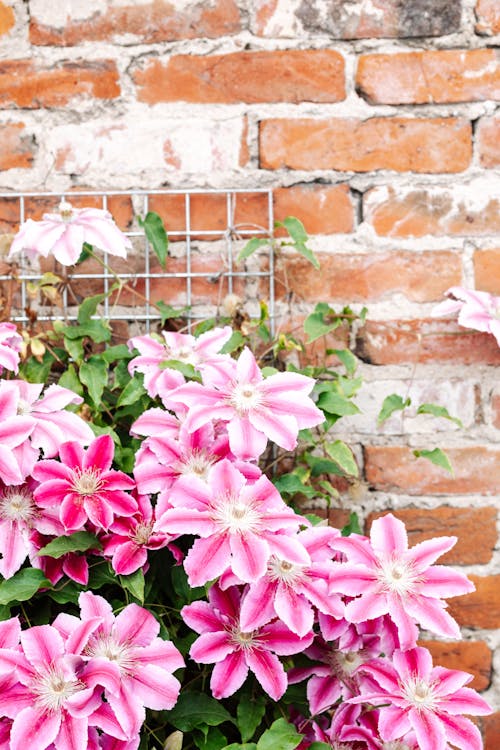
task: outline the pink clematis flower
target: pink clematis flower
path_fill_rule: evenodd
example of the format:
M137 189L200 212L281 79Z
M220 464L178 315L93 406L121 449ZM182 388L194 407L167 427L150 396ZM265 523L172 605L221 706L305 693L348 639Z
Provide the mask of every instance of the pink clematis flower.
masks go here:
M215 663L210 684L214 697L220 699L232 695L244 682L250 669L255 675L265 692L274 700L278 700L287 689L287 676L277 655L288 655L301 652L312 642L313 636L312 632L302 639L279 622L270 623L257 630L248 632L242 629L239 621L240 597L238 587L231 587L224 591L214 584L208 593L209 602L198 601L181 609L181 616L189 627L201 634L191 647L190 657L201 664Z
M9 578L17 572L30 552L30 536L33 530L33 525L40 513L33 499L33 493L36 483L32 481L22 485L5 486L0 488L0 552L2 556L0 563L0 574L5 578Z
M82 622L91 624L97 618L101 618L98 628L91 627L87 640L82 638L77 651L87 663L81 675L88 685L103 687L109 707L128 739L135 739L145 718L145 707L156 710L171 709L177 701L181 684L171 673L184 666L184 659L173 644L158 637L160 625L150 612L135 604L128 605L115 617L109 604L105 599L90 592L83 592L79 598ZM106 707L102 706L91 716L91 722L100 727L106 716ZM59 618L56 624L60 627L72 628L72 618L66 616Z
M246 582L255 581L265 574L270 557L274 554L299 565L309 565L310 559L303 545L293 536L288 536L285 532L295 532L305 521L286 505L272 483L263 475L253 484L226 459L222 459L211 468L205 482L195 477L185 477L178 480L169 497L172 508L167 510L158 518L156 529L172 535L189 534L199 535L184 561L184 565L191 586L199 586L219 576L229 567L240 580Z
M66 643L56 628L50 625L35 626L21 633L17 620L7 621L12 631L17 630L17 638L10 637L11 643L0 649L0 674L11 674L14 669L17 685L2 693L2 708L4 715L13 720L10 736L10 750L44 750L53 744L58 748L70 748L74 750L86 750L88 743L88 718L101 700L95 696L94 691L82 682L79 669L82 662L66 650Z
M346 605L344 618L356 623L386 615L390 616L397 628L401 649L407 649L415 646L418 635L417 622L422 627L444 637L461 638L457 623L446 611L446 604L440 598L466 594L474 590L474 586L464 574L446 567L431 565L438 558L456 544L456 537L442 537L422 542L409 549L406 531L403 523L389 514L374 521L371 528L370 540L356 535L336 539L331 545L346 555L348 563L335 563L331 581L331 591L357 597Z
M26 220L12 242L8 258L10 259L17 253L25 249L32 257L39 255L46 257L51 253L63 265L74 265L80 256L84 242L93 245L113 255L125 258L127 250L132 248L131 242L117 227L108 211L94 208L76 209L69 202L62 200L59 206L59 213L43 214L43 221Z
M464 327L492 334L500 347L500 298L485 292L467 289L456 285L447 290L446 295L450 298L435 307L433 311L433 316L449 316L458 314L458 323Z
M479 730L469 719L464 718L461 714L486 715L491 713L491 707L473 690L463 686L472 680L472 675L465 672L433 666L430 652L421 646L405 651L395 650L392 663L385 659L376 659L361 667L367 678L361 696L350 700L356 703L380 704L378 724L380 735L385 742L404 741L407 735L414 733L420 750L447 750L448 742L462 750L482 750L482 742Z
M299 429L314 426L324 422L324 416L308 396L314 385L314 380L303 375L289 372L275 374L264 379L252 352L246 347L237 361L221 371L213 372L207 369L203 376L204 385L192 382L179 387L171 396L171 400L177 400L189 407L186 423L187 428L193 432L208 421L219 419L228 422L227 429L232 453L243 460L255 459L263 453L269 439L287 450L293 450L296 446Z
M33 475L40 483L34 494L36 503L43 508L59 507L59 517L67 533L82 530L88 521L99 529L108 530L115 516L132 516L137 510L137 501L125 491L133 489L135 485L132 479L122 472L111 469L114 451L112 439L107 435L103 435L93 440L86 452L78 442L68 442L61 445L59 451L61 462L50 460L39 462L33 471Z
M141 354L129 362L129 370L132 375L136 370L144 374L144 385L149 395L153 398L158 395L167 398L171 390L184 383L186 378L176 369L162 367L162 363L172 360L191 365L196 369L201 370L208 364L215 368L231 359L228 355L221 355L220 351L232 335L232 327L226 326L222 328L215 328L202 334L197 338L191 335L167 331L162 331L164 343L149 335L140 336L131 338L128 343L130 349L136 348Z
M4 368L15 373L18 372L20 353L23 341L21 336L17 332L16 326L12 323L8 322L0 322L0 375Z

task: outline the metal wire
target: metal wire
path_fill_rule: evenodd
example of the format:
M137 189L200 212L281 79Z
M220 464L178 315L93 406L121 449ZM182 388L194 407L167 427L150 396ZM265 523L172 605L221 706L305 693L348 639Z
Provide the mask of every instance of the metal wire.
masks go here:
M85 279L94 294L106 294L100 310L108 320L127 320L141 323L146 330L161 319L160 311L154 307L154 283L175 282L175 299L163 298L161 302L184 309L183 315L189 329L194 321L219 315L222 301L226 294L236 293L246 299L248 289L253 289L254 302L263 297L268 300L272 332L275 318L274 267L272 245L261 249L245 263L236 263L237 255L248 240L255 236L272 237L274 225L272 191L264 189L163 190L48 192L0 193L0 231L16 232L19 225L29 218L40 218L40 203L54 211L60 201L65 200L80 208L87 205L113 211L112 199L129 199L132 212L124 233L131 239L134 249L124 270L122 261L116 274L121 281L128 284L127 290L134 302L126 304L113 300L112 285L116 279L109 269L115 259L98 251L104 262L103 270L87 272L84 264L76 267L66 283L61 280L62 307L32 299L32 286L42 279L47 263L42 268L21 255L15 270L15 294L11 320L26 323L34 311L38 320L76 320L77 302L81 301ZM158 263L146 235L136 219L156 209L156 204L161 198L182 202L183 227L170 222L167 210L162 213L170 240L170 251L165 270L158 270ZM200 226L199 215L195 216L195 207L206 197L209 208L216 195L221 197L220 215L214 216L210 210L202 212L203 220ZM208 301L198 292L202 281L209 285ZM12 274L0 275L0 282L12 282ZM134 298L134 290L138 281L143 291ZM239 212L251 219L247 222L238 221ZM54 264L49 269L58 276L61 270ZM9 205L6 217L2 217L1 207ZM180 264L184 265L185 271L175 270Z

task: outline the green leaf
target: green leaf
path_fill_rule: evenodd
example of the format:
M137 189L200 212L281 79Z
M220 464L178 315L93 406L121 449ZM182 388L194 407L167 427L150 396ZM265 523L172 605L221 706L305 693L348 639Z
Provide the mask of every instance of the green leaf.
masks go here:
M308 746L308 750L331 750L331 745L329 744L324 743L324 742L317 741L312 743Z
M197 371L192 364L173 359L171 360L166 360L162 361L159 365L160 369L172 369L176 370L180 372L186 377L192 379L199 379L199 375Z
M119 360L130 359L132 356L128 348L125 344L121 344L106 348L100 355L108 364L112 363Z
M301 742L303 735L299 734L293 725L288 723L283 717L273 722L270 728L263 733L257 744L257 750L290 750L294 750Z
M417 414L429 414L440 418L444 418L456 423L459 427L463 428L463 424L459 418L451 416L446 408L442 406L436 404L430 403L424 403L419 406L417 410Z
M81 364L79 372L81 382L87 387L90 396L95 406L98 407L101 401L103 392L108 380L108 370L107 363L103 361L101 357L93 355L86 361Z
M190 309L189 307L175 308L167 304L162 301L159 301L154 304L160 313L162 326L166 321L170 319L182 317L183 313Z
M119 287L118 283L112 285L108 292L86 298L79 306L77 318L79 324L84 324L90 321L93 315L95 315L99 304L103 302L109 295Z
M325 412L339 416L346 416L360 413L359 408L350 400L336 393L330 392L325 392L320 394L317 404L318 407Z
M132 596L141 602L141 605L144 601L144 590L145 584L143 570L141 568L136 571L128 575L120 575L119 577L121 586L132 594Z
M177 702L172 710L164 714L168 722L178 729L184 732L189 732L203 725L217 726L226 721L234 722L234 720L221 703L205 693L198 693L191 691L186 691L181 693Z
M377 421L379 425L385 421L396 411L400 411L411 405L411 399L409 398L403 399L399 394L391 394L385 398L378 416Z
M79 338L73 340L66 337L64 339L64 346L69 356L76 362L81 362L83 358L84 354L83 339Z
M87 337L96 343L101 343L109 341L111 337L111 331L107 321L95 320L90 320L80 325L70 326L66 328L64 333L65 339L74 340L81 339Z
M304 322L304 330L308 337L308 343L311 343L339 327L341 321L337 318L331 322L329 321L325 321L325 313L316 310L307 317Z
M78 599L80 594L84 588L71 581L66 581L60 588L47 592L49 597L54 601L60 604L65 604L69 603L78 604Z
M270 243L269 239L259 238L255 237L250 239L240 252L237 257L236 262L241 262L249 257L259 248L264 246L268 246Z
M342 440L336 440L335 442L326 444L326 450L329 455L345 474L357 477L359 474L359 470L351 450Z
M161 217L156 212L148 212L144 220L138 217L138 223L145 231L146 236L151 245L154 252L162 267L165 268L168 255L168 237Z
M229 745L224 746L221 750L257 750L257 744L252 742L250 743L245 743L241 744L237 743L232 743Z
M314 497L317 493L313 487L303 484L299 477L295 474L284 474L272 482L281 494L290 494L288 495L302 494L308 497Z
M311 477L317 477L323 474L329 474L342 475L342 472L337 463L327 458L326 458L308 453L305 454L305 461L311 469Z
M93 247L90 243L84 242L82 247L82 251L75 265L77 265L83 262L93 255Z
M69 364L59 379L58 384L59 385L73 391L79 396L83 396L84 391L73 364Z
M40 556L46 556L57 559L70 552L81 552L93 549L98 550L102 550L102 545L93 533L83 531L79 531L67 536L62 536L53 540L39 550L37 554Z
M358 361L354 354L350 350L346 349L341 350L335 349L333 352L343 364L346 370L349 375L353 375L357 367L357 363Z
M117 408L136 403L146 392L140 379L134 376L123 389L120 394L116 404Z
M32 568L26 568L19 571L12 577L0 583L0 605L7 605L11 602L18 601L26 601L32 598L40 588L51 588L52 584L46 578L41 570Z
M239 348L245 343L245 339L242 334L238 331L233 331L230 338L224 345L220 351L221 354L228 354L233 352Z
M198 750L220 750L227 741L226 736L216 727L210 728L207 726L200 729L200 735L196 732L193 733L193 740Z
M254 696L244 693L241 698L237 708L237 725L241 735L242 743L251 739L261 722L266 710L266 699L261 695Z
M422 457L427 459L439 467L443 468L451 474L453 474L453 468L446 453L438 448L431 450L414 450L413 453L416 457Z
M362 533L359 522L359 518L355 512L351 512L350 515L349 522L342 528L341 532L342 536L348 536L353 533L360 534Z
M320 268L319 262L312 250L305 245L309 238L302 222L296 218L291 216L284 219L283 222L275 222L275 226L280 226L285 228L293 241L293 244L297 252L304 256L316 269Z
M22 372L24 377L28 382L37 383L46 382L52 366L55 360L52 354L47 349L44 354L41 363L32 355L22 366Z

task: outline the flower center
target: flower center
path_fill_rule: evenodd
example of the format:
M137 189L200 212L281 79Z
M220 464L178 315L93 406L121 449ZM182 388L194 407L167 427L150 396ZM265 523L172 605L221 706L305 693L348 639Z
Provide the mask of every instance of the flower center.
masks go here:
M262 395L257 386L248 383L236 385L230 397L229 402L233 406L240 416L245 415L250 411L259 407L262 403Z
M31 404L25 400L19 397L16 412L17 416L23 416L27 415L31 413Z
M6 520L21 522L28 522L32 519L36 512L36 508L33 501L32 495L29 491L20 489L16 487L8 487L4 490L3 495L0 499L0 517Z
M71 204L65 200L61 200L58 207L59 214L60 214L63 221L70 221L72 217L73 212L73 208Z
M66 679L61 669L54 667L50 667L46 673L37 675L31 687L31 689L35 696L36 703L46 712L55 712L61 710L66 700L77 692L83 689L85 686L76 679Z
M101 479L99 470L95 468L81 469L76 468L73 472L73 480L72 487L73 491L82 496L91 496L101 489L103 485L103 480Z
M280 581L288 585L292 585L298 583L302 576L302 567L291 563L285 560L281 560L273 556L269 561L267 571L267 575L274 581Z
M250 650L254 648L258 645L258 637L256 631L248 632L243 632L236 627L231 630L231 638L232 640L240 650Z
M179 466L179 473L183 475L188 474L195 474L202 479L206 479L209 470L215 461L215 457L210 457L202 452L195 452L186 457L183 462Z
M213 507L213 520L220 526L222 531L233 533L258 532L261 524L261 516L251 501L245 503L241 498L230 495L223 495L216 498L216 503Z
M105 658L112 662L116 663L119 668L122 672L133 672L135 661L128 645L118 642L114 636L110 634L101 634L91 639L84 652L86 656L91 657Z
M389 559L391 560L382 561L378 573L378 579L382 586L382 589L389 593L397 594L403 596L413 592L420 579L413 567L411 563L400 559L399 560Z
M433 710L436 706L437 702L437 698L434 693L434 686L419 678L413 678L401 686L405 697L413 706L419 710Z
M144 524L146 523L139 523L136 528L134 534L132 538L135 543L139 545L143 545L148 543L153 529L153 523Z

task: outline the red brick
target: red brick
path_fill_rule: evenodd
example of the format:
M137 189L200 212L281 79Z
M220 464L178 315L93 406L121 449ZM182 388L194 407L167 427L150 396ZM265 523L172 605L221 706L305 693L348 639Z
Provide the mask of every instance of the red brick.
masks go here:
M309 234L326 234L349 233L354 230L355 223L354 206L348 185L328 185L312 183L283 188L276 188L273 194L274 212L275 218L280 221L289 216L295 216L301 220Z
M412 508L390 511L398 518L404 522L407 529L410 547L414 545L437 536L457 536L457 543L451 550L439 558L439 564L460 564L464 565L483 564L490 562L497 540L496 526L497 508L490 506L467 508L462 508L447 506L442 506L432 509ZM371 513L367 519L367 531L373 520L387 513Z
M459 326L454 322L438 319L413 320L368 321L358 333L356 343L356 354L363 360L372 364L433 363L478 364L500 365L500 349L492 335L473 331Z
M0 107L5 108L16 106L25 108L60 107L65 106L77 97L85 96L100 99L112 99L118 97L120 93L117 68L113 61L107 60L88 62L65 62L46 67L36 64L31 60L11 60L0 62Z
M492 423L495 428L500 430L500 390L498 390L493 393L491 400L492 416Z
M365 470L367 482L377 490L408 493L412 495L433 494L483 494L488 495L498 493L500 470L500 450L492 447L480 446L465 448L443 448L448 456L454 471L452 476L444 469L433 464L428 459L415 457L412 449L405 446L365 446Z
M500 166L500 117L481 118L477 131L476 139L480 162L482 167L489 168L495 168Z
M6 170L14 168L27 168L32 166L35 154L35 145L32 138L23 133L25 126L22 122L12 122L0 126L0 170Z
M451 252L427 252L419 253L394 251L385 253L356 255L316 253L321 266L319 273L302 257L296 254L285 256L278 262L276 272L278 294L293 291L297 298L312 302L323 299L335 302L366 302L385 298L401 293L408 299L419 302L439 301L449 287L461 282L461 261L459 256ZM283 278L287 278L287 290L283 286Z
M15 18L13 8L0 1L0 36L7 33L14 27L15 23Z
M209 103L268 102L336 102L345 98L344 61L341 54L333 50L275 50L270 51L235 52L230 54L201 56L187 55L174 55L164 62L156 58L148 58L143 67L133 73L133 78L138 87L138 100L150 103L179 101Z
M500 711L489 716L483 717L481 719L481 726L483 730L484 742L484 750L498 750L500 738Z
M404 187L382 186L374 188L365 193L363 199L365 220L372 225L376 233L381 236L400 237L421 237L427 235L436 235L477 236L492 235L500 232L500 191L492 185L481 184L459 185L449 188L438 186Z
M451 599L449 603L449 612L462 627L496 629L500 628L500 574L487 576L481 576L473 575L469 576L476 587L476 592Z
M333 118L326 120L304 119L280 119L264 120L260 125L260 164L262 168L271 169L285 168L310 170L317 169L331 169L345 171L368 172L382 169L431 173L440 172L460 172L467 168L471 159L472 147L470 122L454 118L426 118L378 117L362 120Z
M474 679L466 686L479 691L485 690L491 682L492 658L492 653L484 641L466 641L446 643L438 641L431 641L425 640L418 643L431 651L434 665L442 666L448 669L464 671L474 675Z
M378 0L369 3L362 1L330 0L326 8L326 12L321 12L314 2L299 2L291 0L254 0L250 5L252 30L259 36L290 36L290 22L283 10L295 10L295 18L302 26L305 32L328 34L329 38L352 39L391 37L401 38L449 34L460 29L461 7L460 0L395 0ZM280 20L284 15L285 21Z
M492 249L475 250L473 259L474 265L475 288L479 290L488 292L495 295L500 295L500 248L492 248Z
M490 36L491 35L500 34L500 7L497 0L477 0L475 12L477 19L476 30L478 33Z
M400 104L447 103L470 101L480 101L500 98L500 69L495 49L476 49L474 50L432 50L405 52L389 54L368 54L360 56L356 78L356 84L360 94L373 103Z
M131 0L124 0L123 4L105 8L104 12L94 12L87 19L72 18L70 2L67 14L67 21L63 28L58 26L55 18L51 23L50 17L51 7L44 8L44 15L40 18L32 11L30 25L30 40L32 44L71 46L86 41L104 41L114 44L146 43L146 44L202 37L214 38L237 33L241 28L240 14L235 0L213 0L209 3L199 0L184 3L183 7L164 0L153 0L148 4Z

